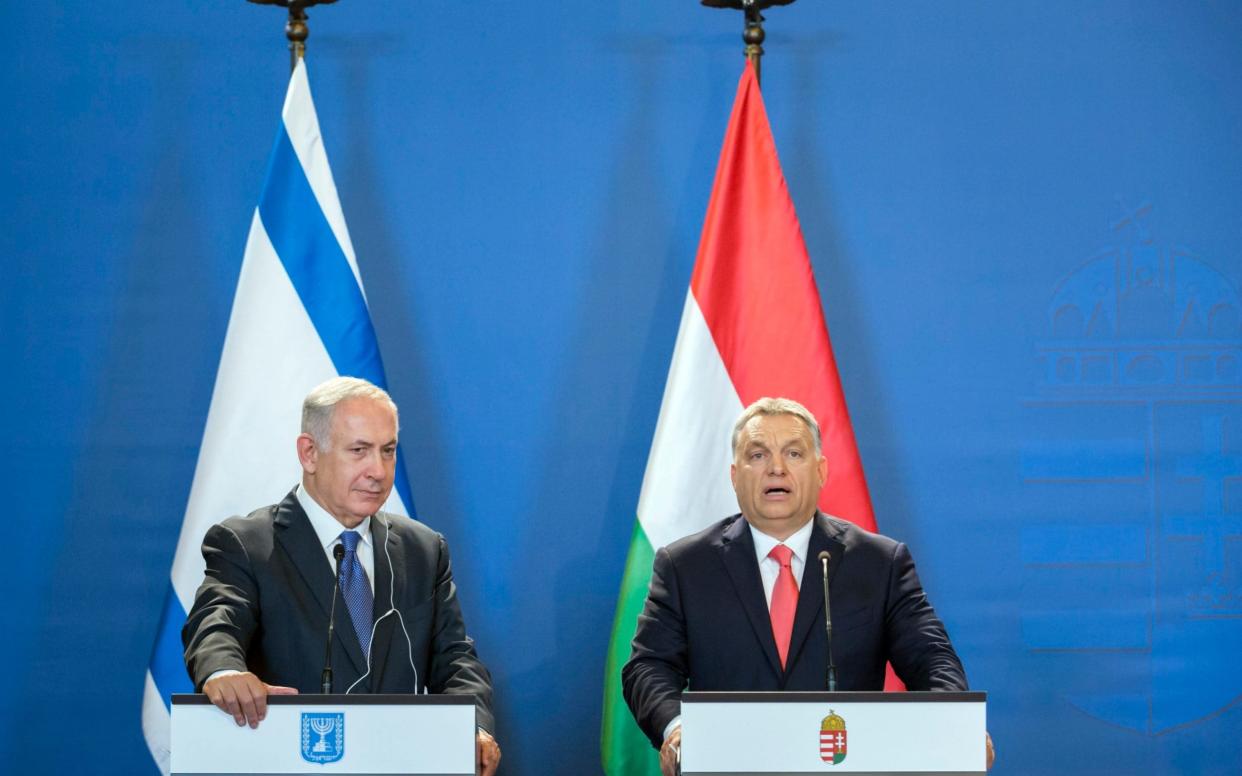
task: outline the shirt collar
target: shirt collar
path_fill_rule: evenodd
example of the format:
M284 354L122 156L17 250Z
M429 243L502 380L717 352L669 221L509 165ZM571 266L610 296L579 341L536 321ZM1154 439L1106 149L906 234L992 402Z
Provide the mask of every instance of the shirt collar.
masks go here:
M295 495L307 516L321 544L325 549L329 548L338 541L341 533L346 530L345 526L318 504L314 499L305 489L303 485L299 484ZM370 529L371 517L367 517L354 529L360 536L362 542L368 546L371 542L371 533Z
M813 516L807 523L782 542L773 537L758 530L754 525L748 524L756 551L757 560L762 563L777 544L785 544L801 562L805 563L808 550L810 537L816 520Z

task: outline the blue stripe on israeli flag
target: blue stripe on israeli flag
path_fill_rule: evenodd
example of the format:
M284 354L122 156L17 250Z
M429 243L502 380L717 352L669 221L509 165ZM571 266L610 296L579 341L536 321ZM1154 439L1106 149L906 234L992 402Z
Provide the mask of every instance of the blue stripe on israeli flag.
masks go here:
M317 384L337 375L359 376L385 386L383 366L352 247L324 149L304 64L300 61L291 78L264 187L252 221L191 490L172 567L170 583L144 687L142 725L147 744L161 773L169 771L169 715L171 694L193 690L184 666L180 632L205 571L199 545L208 527L226 517L279 501L302 475L290 443L299 431L301 399ZM410 515L410 490L403 467L398 466L396 489L384 509Z
M281 132L273 150L266 185L258 209L264 227L323 343L339 372L383 384L383 370L375 335L363 296L343 252L317 202L286 132Z

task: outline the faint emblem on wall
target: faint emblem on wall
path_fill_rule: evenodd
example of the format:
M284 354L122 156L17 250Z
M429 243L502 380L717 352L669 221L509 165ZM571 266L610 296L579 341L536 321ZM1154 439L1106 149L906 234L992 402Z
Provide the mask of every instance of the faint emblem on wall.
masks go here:
M1242 692L1242 673L1237 667L1242 639L1242 302L1237 285L1238 256L1208 257L1155 238L1149 230L1152 207L1143 206L1116 223L1108 245L1063 277L1050 293L1036 354L1036 387L1023 409L1027 420L1021 468L1028 511L1022 537L1024 643L1048 662L1049 676L1057 675L1069 702L1092 716L1151 735L1196 722L1233 703Z

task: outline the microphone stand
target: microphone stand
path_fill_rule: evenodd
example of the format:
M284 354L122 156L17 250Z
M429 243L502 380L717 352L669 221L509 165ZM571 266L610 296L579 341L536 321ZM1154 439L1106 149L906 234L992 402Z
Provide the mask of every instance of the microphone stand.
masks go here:
M336 571L325 647L325 662L321 677L321 688L323 694L330 694L333 674L331 663L331 654L334 631L335 608L340 588L341 566L345 551L343 545L338 543L334 548L333 553L335 560Z
M830 605L829 570L830 552L821 550L818 557L822 565L822 571L825 617L825 622L827 642L827 667L826 672L827 686L828 692L835 692L837 683L836 678L836 671L832 648L832 636L833 628Z

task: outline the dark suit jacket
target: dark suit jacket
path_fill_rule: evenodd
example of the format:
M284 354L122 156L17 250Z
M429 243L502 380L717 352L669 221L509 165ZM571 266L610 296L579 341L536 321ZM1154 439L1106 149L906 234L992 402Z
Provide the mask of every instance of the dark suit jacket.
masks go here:
M966 690L965 673L944 629L923 592L906 545L817 512L809 544L786 668L781 670L749 526L740 513L657 551L649 593L632 645L632 656L622 670L623 693L637 722L658 749L666 727L680 712L681 691L729 691L826 690L827 640L824 627L822 573L817 557L822 549L830 552L831 607L834 625L833 648L839 690L883 690L886 662L891 662L898 675L911 690Z
M294 687L303 693L320 693L328 619L334 585L334 571L304 510L292 491L281 503L255 511L246 517L233 517L209 529L202 546L207 570L182 632L187 667L197 690L217 670L252 671L266 683ZM411 668L406 639L395 614L382 619L372 641L372 675L353 691L368 693L403 693L422 692L475 695L480 727L493 731L491 679L465 630L452 575L447 545L442 536L411 518L380 512L371 520L375 576L374 617L377 621L392 605L400 611L409 634L417 680ZM337 598L333 647L333 692L343 692L366 672L367 665L343 600Z

